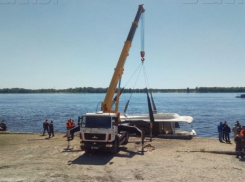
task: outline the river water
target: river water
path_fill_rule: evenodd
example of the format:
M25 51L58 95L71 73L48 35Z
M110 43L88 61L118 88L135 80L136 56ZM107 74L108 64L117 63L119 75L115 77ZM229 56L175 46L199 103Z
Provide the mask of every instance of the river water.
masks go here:
M77 118L84 113L89 112L95 112L97 108L97 104L100 108L100 103L98 103L104 99L105 94L0 94L0 114L7 123L9 131L32 132L42 132L42 124L45 119L54 120L55 132L66 132L65 124L68 119L73 119L77 124ZM235 121L239 120L242 125L245 125L245 99L235 98L237 94L231 93L154 93L153 95L158 112L173 113L177 113L180 115L192 116L194 120L192 124L199 137L217 137L217 126L220 121L227 121L230 127L234 125ZM146 94L140 93L136 93L131 96L127 114L148 113ZM126 101L130 98L130 94L122 94L120 101L120 106L119 110L123 112Z

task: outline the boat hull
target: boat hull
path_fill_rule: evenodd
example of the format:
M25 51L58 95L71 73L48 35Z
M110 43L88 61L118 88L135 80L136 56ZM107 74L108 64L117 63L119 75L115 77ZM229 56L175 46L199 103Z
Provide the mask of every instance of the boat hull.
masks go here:
M160 134L156 137L168 139L177 139L190 140L194 137L196 136L192 135L183 135L169 134Z

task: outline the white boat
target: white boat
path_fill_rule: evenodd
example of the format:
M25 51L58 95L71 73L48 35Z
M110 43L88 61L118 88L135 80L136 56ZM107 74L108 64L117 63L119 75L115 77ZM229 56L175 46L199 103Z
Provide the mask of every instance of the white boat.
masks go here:
M154 118L153 127L152 131L153 135L158 135L156 136L165 138L182 139L191 139L196 136L196 133L194 129L193 130L191 124L193 120L194 119L190 116L180 116L176 113L155 113L153 114ZM149 128L150 123L150 119L149 114L125 115L122 114L120 117L122 123L126 123L130 125L134 125L143 130L144 130L145 134L149 134L150 132L150 126ZM190 126L184 128L188 130L181 130L180 128L180 124L182 128L182 126L188 125Z

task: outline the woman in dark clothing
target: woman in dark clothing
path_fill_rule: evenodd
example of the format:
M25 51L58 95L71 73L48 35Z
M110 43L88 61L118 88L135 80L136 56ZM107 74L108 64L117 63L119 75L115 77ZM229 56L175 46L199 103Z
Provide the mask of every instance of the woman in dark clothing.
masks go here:
M226 143L231 143L230 140L230 135L229 137L231 130L227 123L226 122L224 129L223 129L225 137Z
M49 125L49 139L51 137L51 133L53 138L54 136L54 130L53 121L51 121Z

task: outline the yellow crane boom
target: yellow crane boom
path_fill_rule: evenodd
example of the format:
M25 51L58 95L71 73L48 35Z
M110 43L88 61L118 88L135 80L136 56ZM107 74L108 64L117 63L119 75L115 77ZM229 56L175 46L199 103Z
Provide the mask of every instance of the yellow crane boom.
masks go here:
M122 76L124 69L124 65L129 54L129 52L131 45L136 29L137 29L139 20L141 16L141 14L145 12L145 10L143 7L143 5L139 5L139 7L137 13L133 22L127 38L124 44L124 46L121 52L121 54L117 63L117 65L115 69L109 86L105 97L103 102L102 103L101 108L104 113L116 113L118 117L120 119L118 109L119 102L120 90L117 91L116 106L114 110L112 108L112 101L114 94L116 90L117 85Z

